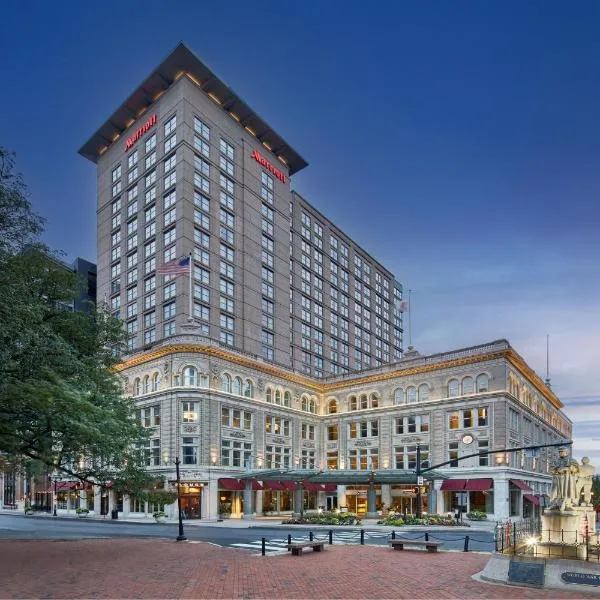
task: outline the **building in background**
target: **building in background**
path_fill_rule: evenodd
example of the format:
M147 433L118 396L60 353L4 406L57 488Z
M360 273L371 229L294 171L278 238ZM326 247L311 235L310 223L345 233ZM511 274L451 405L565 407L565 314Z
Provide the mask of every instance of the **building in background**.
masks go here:
M174 481L173 458L182 459L182 497L185 517L210 518L340 507L361 513L366 511L366 487L370 472L388 471L395 480L377 486L378 505L414 513L416 446L420 445L424 467L480 450L517 447L524 442L546 442L570 438L572 424L561 411L562 403L505 341L424 357L402 349L402 288L392 274L290 187L290 177L308 165L299 154L186 47L180 43L79 151L98 166L98 294L109 299L112 312L126 323L130 345L121 370L127 394L136 398L139 420L150 432L145 451L147 469ZM549 489L549 451L535 458L521 455L463 460L430 476L424 490L425 510L442 513L459 506L484 510L496 518L525 515ZM158 507L110 492L109 506L127 515L146 516ZM301 489L282 472L324 473L322 483L309 482ZM81 502L101 506L99 488L68 503L69 511ZM241 478L257 471L272 473L245 484Z

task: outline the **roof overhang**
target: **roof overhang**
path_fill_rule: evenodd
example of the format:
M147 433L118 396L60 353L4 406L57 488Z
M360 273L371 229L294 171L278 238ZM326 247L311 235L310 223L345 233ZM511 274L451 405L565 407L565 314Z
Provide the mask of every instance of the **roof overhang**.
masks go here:
M259 142L267 146L276 157L281 157L287 164L291 176L309 164L224 82L183 43L179 43L169 55L89 139L79 150L80 154L91 161L96 163L103 147L108 147L144 113L180 76L186 75L214 100L218 100L221 107L225 112L235 115L241 126L252 131Z

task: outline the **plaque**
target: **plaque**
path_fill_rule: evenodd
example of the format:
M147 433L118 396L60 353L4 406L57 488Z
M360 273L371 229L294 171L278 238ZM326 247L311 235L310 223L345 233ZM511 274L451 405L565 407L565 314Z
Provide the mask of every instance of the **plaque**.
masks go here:
M508 583L518 584L535 587L543 587L544 585L545 568L544 563L519 561L515 560L510 561L508 576Z
M561 575L561 579L566 583L588 585L596 586L600 586L600 575L591 573L571 572L563 572Z

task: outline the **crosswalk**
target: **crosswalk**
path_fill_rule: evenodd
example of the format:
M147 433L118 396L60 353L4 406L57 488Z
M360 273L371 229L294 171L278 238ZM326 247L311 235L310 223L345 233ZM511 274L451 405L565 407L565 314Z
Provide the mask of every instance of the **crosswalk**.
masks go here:
M265 545L265 552L270 554L277 553L283 553L287 552L288 537L284 538L267 538ZM346 531L334 532L333 539L333 544L345 544L360 543L360 532ZM255 550L258 552L262 552L262 538L254 541L242 543L235 543L229 544L231 547ZM315 534L314 539L322 540L328 543L328 533L320 530L319 535ZM304 542L308 541L308 535L298 537L292 537L292 542Z

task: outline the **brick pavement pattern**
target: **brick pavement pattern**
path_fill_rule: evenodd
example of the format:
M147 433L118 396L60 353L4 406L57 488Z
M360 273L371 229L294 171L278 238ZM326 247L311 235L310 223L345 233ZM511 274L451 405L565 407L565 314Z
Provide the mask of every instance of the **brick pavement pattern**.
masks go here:
M365 546L326 546L325 552L314 554L309 550L299 557L284 555L259 556L247 550L224 548L204 543L178 543L170 540L114 539L93 539L77 541L0 541L0 598L274 598L343 598L489 598L598 598L598 595L491 585L472 580L471 575L481 570L487 561L488 554L448 552L432 554L421 551L396 552L387 547Z

